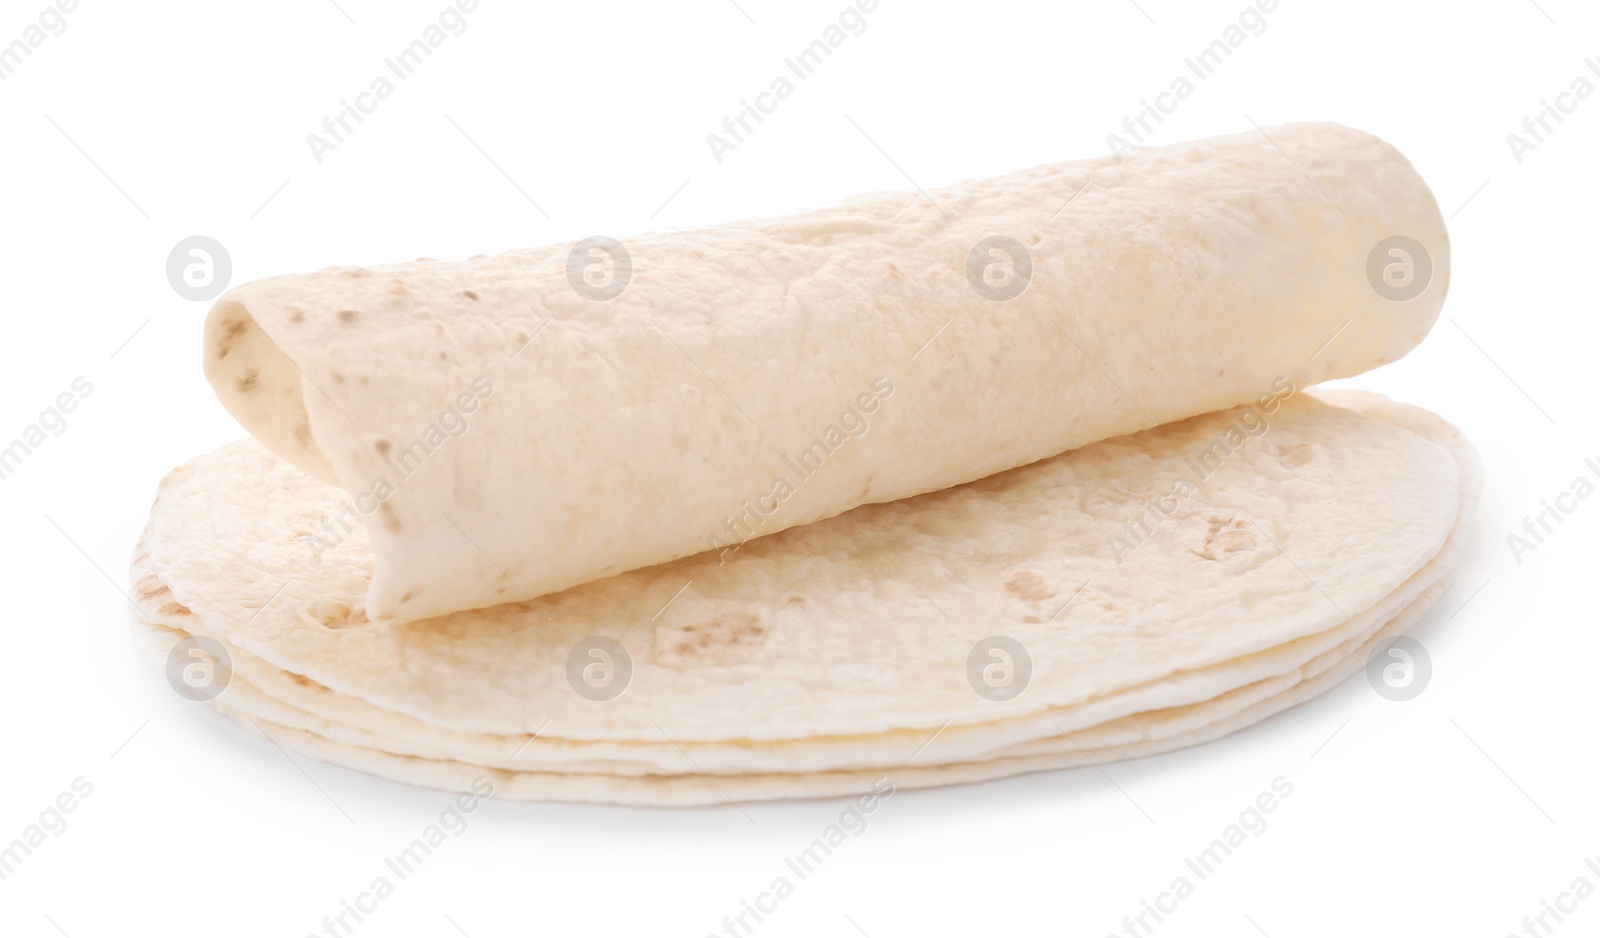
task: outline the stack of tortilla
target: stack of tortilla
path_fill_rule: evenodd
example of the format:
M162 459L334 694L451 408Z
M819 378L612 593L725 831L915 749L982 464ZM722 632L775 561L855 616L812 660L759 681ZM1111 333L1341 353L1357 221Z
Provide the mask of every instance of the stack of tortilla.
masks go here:
M1148 755L1216 738L1307 699L1361 668L1371 650L1416 623L1450 582L1481 483L1473 448L1441 418L1370 394L1309 390L1401 357L1436 320L1448 284L1448 236L1429 189L1399 152L1371 135L1329 124L1304 124L1020 172L924 193L873 194L805 215L467 259L333 270L250 283L222 297L206 323L205 368L220 398L254 437L180 466L164 480L133 562L137 627L162 654L211 649L223 665L203 699L287 748L391 778L457 791L486 775L504 797L642 804L689 804L862 793L882 780L912 788Z

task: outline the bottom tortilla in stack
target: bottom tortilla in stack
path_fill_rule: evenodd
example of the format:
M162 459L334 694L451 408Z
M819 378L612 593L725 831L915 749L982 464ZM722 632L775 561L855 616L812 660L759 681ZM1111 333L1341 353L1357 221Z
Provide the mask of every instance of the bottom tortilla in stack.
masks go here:
M162 655L188 635L219 642L231 660L231 680L211 704L290 749L386 777L456 791L487 775L505 798L676 805L862 793L884 776L899 788L956 783L1159 753L1226 735L1322 692L1363 666L1371 649L1416 624L1450 582L1480 486L1476 454L1452 426L1422 410L1362 394L1291 395L1270 409L1239 408L1116 438L975 482L762 537L720 557L714 551L532 599L393 627L368 624L359 606L373 565L361 527L320 555L307 545L346 498L247 440L183 465L164 481L133 565L140 628ZM602 663L603 687L584 680Z

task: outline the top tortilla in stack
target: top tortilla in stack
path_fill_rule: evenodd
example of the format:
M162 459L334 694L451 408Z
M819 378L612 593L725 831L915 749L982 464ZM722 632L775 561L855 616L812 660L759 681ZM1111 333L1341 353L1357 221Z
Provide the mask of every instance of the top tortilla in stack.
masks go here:
M876 771L922 785L1164 750L1246 725L1343 675L1366 647L1414 622L1444 587L1477 486L1471 448L1432 415L1369 400L1336 407L1301 394L1307 383L1359 372L1404 354L1436 319L1448 277L1448 242L1433 198L1402 156L1374 137L1331 125L1295 125L1105 160L1045 167L920 195L865 196L823 213L636 239L606 262L632 274L619 296L569 285L564 247L459 262L342 269L246 285L221 299L207 322L206 368L223 401L259 439L198 460L168 478L134 562L142 622L223 643L237 671L216 705L319 757L446 788L488 772L519 796L666 803L848 791ZM1421 245L1433 268L1414 296L1396 301L1367 279L1374 246L1398 233ZM620 696L597 700L573 680L572 657L597 635L617 644L631 669ZM1011 666L1025 665L1018 694L986 693L979 644L999 635ZM1004 298L973 246L999 233L1025 248L997 247L1024 289Z
M406 621L535 596L829 517L854 507L947 488L1123 433L1257 401L1282 377L1302 388L1397 360L1423 338L1438 314L1448 283L1448 239L1435 200L1404 156L1372 135L1330 124L1300 124L1106 158L1046 166L932 192L867 195L815 213L640 237L604 263L616 279L604 290L570 271L570 244L453 262L341 268L250 283L221 297L205 325L205 369L223 403L268 449L316 477L344 488L371 535L377 564L364 606L373 621ZM1421 294L1399 303L1375 291L1366 270L1375 245L1397 234L1421 244L1433 267ZM1026 252L1010 257L988 240L999 236Z

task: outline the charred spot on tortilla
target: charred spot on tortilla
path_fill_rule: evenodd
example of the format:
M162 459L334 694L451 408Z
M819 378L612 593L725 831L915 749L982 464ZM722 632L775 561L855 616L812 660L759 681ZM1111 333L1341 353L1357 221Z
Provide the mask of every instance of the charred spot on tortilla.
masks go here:
M329 630L339 630L363 627L371 624L364 609L360 605L332 597L322 597L312 601L300 610L301 616Z
M219 360L227 357L238 341L239 337L251 329L253 324L246 312L240 306L238 314L229 313L230 317L225 323L222 335L216 345L217 352L216 356Z
M168 588L157 575L151 574L141 579L136 585L136 594L139 599L144 600L153 599L168 592Z
M771 631L759 614L749 611L732 611L680 625L664 624L656 628L656 644L659 658L667 665L728 665L751 659L761 649Z
M1005 590L1011 597L1027 602L1038 602L1056 595L1060 591L1049 585L1041 575L1031 570L1023 570L1015 573L1005 582Z
M1252 549L1257 545L1257 537L1252 524L1235 516L1223 517L1213 515L1206 518L1208 527L1202 548L1191 552L1204 559L1210 561L1218 561L1232 554Z

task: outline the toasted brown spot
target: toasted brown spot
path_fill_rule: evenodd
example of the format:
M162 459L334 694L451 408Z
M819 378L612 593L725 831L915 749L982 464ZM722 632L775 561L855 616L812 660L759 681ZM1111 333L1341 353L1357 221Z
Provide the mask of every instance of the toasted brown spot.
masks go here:
M401 529L401 524L397 516L390 504L385 503L380 506L379 513L386 529L393 533L398 533Z
M142 600L152 599L169 591L167 587L154 573L140 579L136 586L136 596Z
M1235 516L1226 518L1214 515L1207 518L1208 530L1204 546L1199 550L1192 552L1203 559L1213 561L1221 560L1232 554L1251 549L1256 545L1256 537L1249 523Z
M342 322L351 323L360 318L361 314L358 310L345 309L347 310L340 310L337 315Z
M423 588L416 588L418 589L411 590L402 595L400 599L400 603L407 603L423 592Z
M749 660L761 649L770 631L758 615L752 612L728 612L680 626L663 625L657 628L656 642L664 663L671 665L727 665Z
M480 297L478 293L472 290L464 290L463 295L476 302Z
M327 687L303 675L291 673L288 676L298 685L319 694L327 694L331 693Z
M1022 570L1012 575L1005 583L1005 588L1008 594L1017 599L1027 602L1038 602L1055 595L1058 591L1049 585L1039 573L1029 570Z
M1042 622L1043 620L1037 616L1029 614L1022 617L1022 622L1032 624L1037 624Z
M252 322L247 318L232 321L228 324L224 333L218 344L218 358L222 359L228 356L240 336L250 328Z
M175 601L164 604L159 610L160 613L166 615L186 615L190 614L190 610L185 606Z
M331 376L336 383L345 384L345 379L340 372L335 371L331 372Z
M305 320L305 315L303 311L299 310L295 310L289 317L290 321L294 323L303 323Z
M313 601L301 611L326 628L336 630L366 626L370 624L364 609L358 606L353 607L345 601L332 598L324 598Z
M391 452L392 444L388 439L380 438L374 442L374 449L381 455L386 456Z
M368 626L370 622L365 615L363 611L357 609L357 612L349 618L337 621L330 621L323 623L327 628L335 630Z
M302 446L308 448L311 446L312 440L308 424L303 423L295 428L294 434L297 442Z

